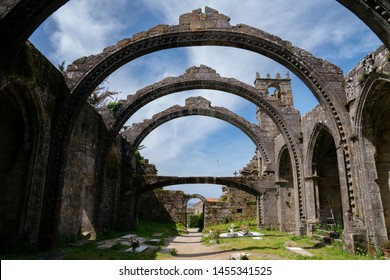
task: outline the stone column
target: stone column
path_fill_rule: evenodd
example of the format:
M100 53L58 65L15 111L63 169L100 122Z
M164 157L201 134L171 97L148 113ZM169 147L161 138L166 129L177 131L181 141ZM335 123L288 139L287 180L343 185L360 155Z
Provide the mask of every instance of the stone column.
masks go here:
M256 196L256 216L257 226L259 230L262 228L262 219L261 214L262 216L261 209L261 196Z
M316 174L308 177L303 178L305 179L306 208L307 226L307 231L308 235L312 235L313 234L314 226L319 223L319 218L318 214L319 208L319 199L318 180L319 178Z

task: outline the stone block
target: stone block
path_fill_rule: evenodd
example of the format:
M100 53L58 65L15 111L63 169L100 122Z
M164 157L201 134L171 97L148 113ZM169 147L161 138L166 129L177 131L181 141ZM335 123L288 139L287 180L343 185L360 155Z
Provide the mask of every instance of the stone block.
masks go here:
M308 257L314 257L314 254L311 253L301 248L297 247L286 247L286 250L290 251L297 254Z
M130 249L125 250L125 252L132 253L141 253L146 250L149 246L145 245L140 245L139 247L135 248L135 250L132 248L128 248Z
M135 234L130 234L123 236L118 239L125 240L129 240L137 237L137 235Z
M103 244L97 247L99 249L110 249L115 245L118 243L113 241L109 241L107 242L106 242Z
M161 244L161 239L151 239L147 241L148 244L155 245L157 246Z
M204 30L206 26L205 21L192 21L190 24L190 29L193 30Z

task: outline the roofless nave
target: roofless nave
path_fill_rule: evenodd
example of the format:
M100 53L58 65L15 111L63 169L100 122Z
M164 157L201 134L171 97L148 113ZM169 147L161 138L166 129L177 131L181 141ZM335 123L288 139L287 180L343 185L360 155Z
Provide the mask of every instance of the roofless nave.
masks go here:
M204 12L197 10L181 16L178 25L159 25L108 47L100 54L78 59L62 74L26 40L36 27L66 1L10 1L1 6L0 37L1 42L0 123L0 178L2 195L0 199L0 233L2 242L18 239L47 246L55 246L60 235L78 234L81 229L93 227L97 231L117 223L130 228L136 227L139 194L152 188L178 183L215 181L245 190L257 196L257 202L262 204L258 211L278 213L278 220L262 219L259 227L273 222L301 234L310 234L314 226L321 222L321 214L329 205L333 205L334 215L344 226L344 240L348 250L354 251L357 246L378 248L381 242L388 240L390 231L390 196L388 175L390 170L390 127L388 123L390 96L390 55L386 47L390 46L389 5L387 1L355 1L339 0L361 18L378 36L385 45L367 56L345 77L339 68L272 34L242 24L231 26L229 17L207 7ZM193 114L202 114L227 121L244 131L258 147L259 171L255 176L231 178L161 178L143 174L140 161L133 161L134 150L142 138L164 121ZM170 48L204 45L225 46L249 50L268 57L283 65L303 81L321 104L302 118L293 107L291 83L288 77L256 77L255 86L249 85L232 78L223 78L214 70L206 66L197 66L186 70L182 76L169 78L140 90L126 99L115 113L105 109L99 112L87 103L88 97L101 82L117 69L143 55ZM252 124L222 108L215 108L205 99L190 99L184 107L175 107L121 134L120 130L131 115L150 102L162 96L193 89L214 89L241 96L258 106L258 124ZM293 207L282 207L268 202L266 198L278 192L278 199L291 199ZM270 87L278 89L274 96L267 93Z

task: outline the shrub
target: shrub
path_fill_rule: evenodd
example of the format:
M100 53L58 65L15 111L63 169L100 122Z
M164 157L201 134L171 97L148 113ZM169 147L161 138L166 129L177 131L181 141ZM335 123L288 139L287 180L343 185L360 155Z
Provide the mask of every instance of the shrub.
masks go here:
M120 102L114 101L116 102L110 102L107 104L107 108L114 114L117 112L120 107L121 107L122 103Z
M199 214L198 219L198 224L199 232L202 232L204 227L204 216L203 212Z
M194 214L190 214L192 215L189 215L189 220L188 224L189 228L193 228L198 227L199 221L199 216Z
M385 241L387 242L382 243L381 247L384 249L390 249L390 241Z

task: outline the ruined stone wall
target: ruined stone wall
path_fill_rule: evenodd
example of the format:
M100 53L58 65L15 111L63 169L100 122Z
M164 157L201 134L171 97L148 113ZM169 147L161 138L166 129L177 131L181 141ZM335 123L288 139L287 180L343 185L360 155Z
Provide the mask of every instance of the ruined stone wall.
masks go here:
M65 174L65 178L64 187L62 195L61 220L60 229L61 234L68 235L79 235L81 228L81 220L84 216L84 223L93 219L93 197L94 189L95 161L98 153L97 148L99 139L98 135L99 131L99 125L101 118L94 108L86 103L76 123L72 133L69 149Z
M226 208L230 210L228 214L229 220L239 220L256 219L256 212L257 206L256 201L256 197L243 191L233 188L228 187L224 189L223 188L224 192L220 198L221 201L224 201L230 203L225 205L221 205L221 208ZM220 222L224 221L226 216L222 214L219 218Z
M264 194L261 196L260 201L260 205L261 211L260 209L261 217L261 223L260 227L265 228L270 228L277 229L279 228L278 213L278 191L276 187L274 188L267 188Z
M206 206L205 207L205 213L204 217L205 225L207 226L216 224L225 223L232 220L233 218L232 212L234 211L230 202L208 202Z
M204 216L206 225L224 223L235 220L239 220L256 219L256 197L243 191L232 188L228 188L221 198L222 201L212 202L206 202ZM185 224L186 203L189 197L181 191L171 191L158 189L151 192L145 193L140 197L139 204L139 217L142 219L149 219L154 220L179 222Z
M388 157L390 142L388 138L388 121L390 100L389 95L390 55L387 49L382 47L369 54L346 75L346 92L348 100L348 107L352 124L352 131L354 140L351 144L353 150L354 168L357 172L353 176L359 191L360 204L358 209L362 219L354 221L355 227L353 231L360 235L364 234L363 224L367 226L366 238L370 243L379 244L390 237L390 212L389 207L390 197L388 177L389 172Z
M348 104L348 108L350 112L351 117L355 116L357 102L361 95L365 80L373 73L390 73L390 69L389 52L383 45L381 47L369 54L358 64L349 72L345 75L346 89L346 95ZM354 124L354 120L355 119L351 118L352 124Z
M144 193L139 199L139 211L138 209L140 219L152 220L165 221L181 223L185 226L186 204L187 198L183 191L172 191L160 189L153 190L155 191Z
M1 206L0 215L0 243L8 243L8 239L17 239L22 237L32 243L37 242L39 231L42 207L44 200L45 185L47 178L46 172L49 156L51 136L57 114L66 96L69 92L59 71L28 42L23 47L17 56L4 67L0 67L0 99L1 103L0 114L0 187L1 195L0 202Z

